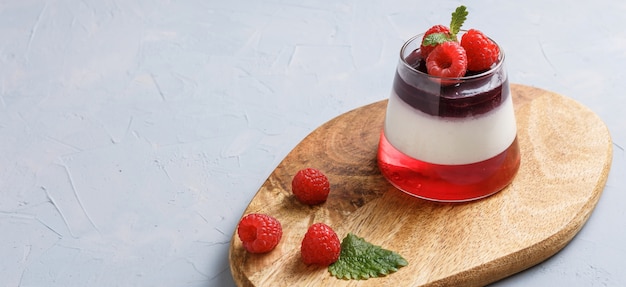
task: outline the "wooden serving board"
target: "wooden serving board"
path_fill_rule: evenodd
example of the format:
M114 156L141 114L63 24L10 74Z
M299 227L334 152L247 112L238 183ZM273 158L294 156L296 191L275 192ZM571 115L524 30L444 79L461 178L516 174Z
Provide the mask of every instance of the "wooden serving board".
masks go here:
M235 281L239 286L483 286L540 263L560 250L572 239L589 217L599 199L607 178L612 158L612 144L608 130L599 117L576 101L545 90L514 84L511 88L515 107L518 127L518 138L522 154L521 168L513 183L497 194L475 202L456 204L437 203L414 198L394 188L380 175L376 162L376 150L385 115L386 101L377 102L343 114L319 127L298 144L274 170L251 201L244 214L259 212L274 216L282 223L284 234L278 246L270 253L259 255L246 253L235 231L229 250L230 267ZM374 244L399 252L410 264L385 277L359 281L339 280L329 274L326 268L304 265L300 258L300 243L309 225L321 221L334 228L341 239L350 231ZM323 171L331 180L331 192L326 203L313 207L300 204L291 194L291 181L294 174L304 167L314 167Z

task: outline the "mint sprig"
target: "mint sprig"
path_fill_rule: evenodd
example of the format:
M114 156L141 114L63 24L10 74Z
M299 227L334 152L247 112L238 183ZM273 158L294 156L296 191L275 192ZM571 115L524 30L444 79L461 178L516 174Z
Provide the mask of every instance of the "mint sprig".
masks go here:
M421 45L428 46L435 46L445 42L452 41L457 41L457 36L463 24L467 18L468 12L465 6L462 5L456 8L456 10L450 15L452 16L449 28L450 32L449 34L445 33L434 33L426 36L423 41Z
M427 46L435 46L445 42L452 41L454 40L449 34L445 33L432 33L434 34L430 34L425 37L422 43L422 45Z
M342 240L341 247L341 251L339 259L328 267L329 272L334 276L340 279L350 279L363 280L376 277L384 276L397 271L401 267L408 265L408 262L400 255L392 251L384 249L379 246L374 245L355 235L350 233Z
M460 30L463 24L467 18L468 12L465 6L461 5L462 6L457 7L455 11L452 13L452 17L449 29L450 29L451 37L455 38L456 40L456 36Z

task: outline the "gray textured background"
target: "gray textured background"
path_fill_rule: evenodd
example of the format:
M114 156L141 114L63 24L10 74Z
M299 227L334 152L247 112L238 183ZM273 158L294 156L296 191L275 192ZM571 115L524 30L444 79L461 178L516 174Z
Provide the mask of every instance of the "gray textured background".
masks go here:
M233 286L227 255L230 238L245 207L271 171L304 136L326 121L349 110L388 97L399 50L403 41L435 24L446 24L459 1L288 0L246 1L189 0L185 1L9 0L0 2L0 258L0 282L5 286ZM613 165L604 194L586 226L562 252L537 266L498 283L494 286L626 286L626 225L624 203L626 199L626 126L624 85L626 58L626 32L621 18L626 12L624 1L527 1L471 1L466 27L477 27L499 42L506 52L511 82L540 87L574 98L598 114L609 127L614 141Z

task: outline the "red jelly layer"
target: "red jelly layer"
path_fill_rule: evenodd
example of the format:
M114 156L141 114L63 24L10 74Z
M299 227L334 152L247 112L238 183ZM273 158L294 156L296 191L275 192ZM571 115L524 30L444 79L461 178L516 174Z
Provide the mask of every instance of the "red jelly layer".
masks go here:
M382 132L378 152L378 165L383 175L397 188L413 196L436 201L459 202L483 198L499 191L508 185L513 179L520 165L520 154L517 137L508 148L501 153L489 159L471 164L455 165L448 165L434 164L414 159L397 150L388 142Z

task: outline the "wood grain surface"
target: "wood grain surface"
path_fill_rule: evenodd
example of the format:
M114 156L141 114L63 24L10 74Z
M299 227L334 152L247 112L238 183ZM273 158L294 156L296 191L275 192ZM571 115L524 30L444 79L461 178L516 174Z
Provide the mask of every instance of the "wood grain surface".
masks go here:
M585 107L566 97L542 89L512 84L511 88L518 126L518 138L522 154L520 170L513 183L497 194L478 201L460 204L436 203L414 198L395 189L379 173L376 162L376 151L385 113L386 101L377 102L346 113L326 123L311 133L287 155L271 174L251 201L244 214L259 212L274 216L282 223L284 234L278 246L268 254L249 254L243 248L237 234L233 234L229 254L230 266L235 282L240 286L481 286L498 280L537 264L561 250L578 232L591 214L603 190L611 163L612 145L609 133L601 119ZM308 226L316 222L323 222L334 228L341 239L350 231L372 243L399 252L410 264L385 277L359 281L340 280L330 276L326 268L304 265L300 259L300 243ZM291 194L291 179L298 170L307 167L315 167L326 173L331 182L331 193L326 203L313 207L300 204Z

